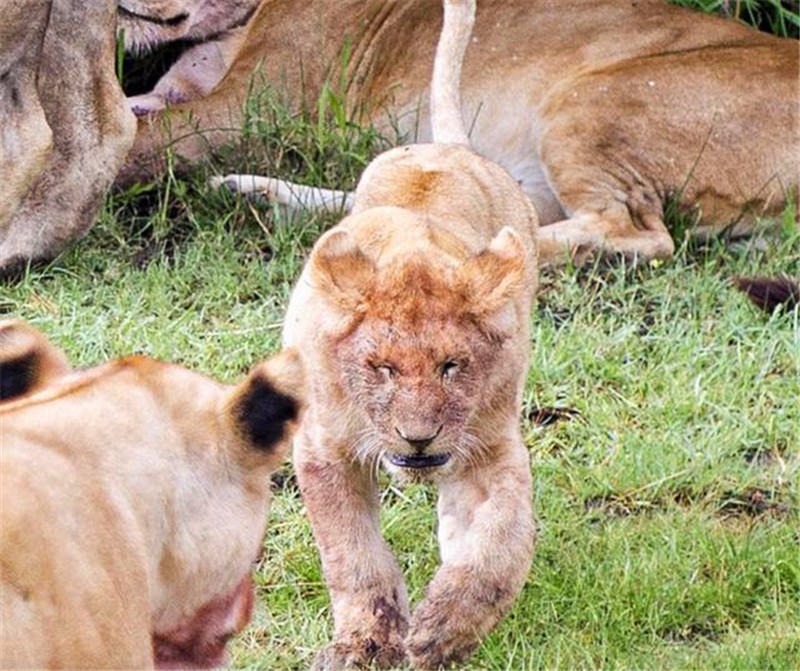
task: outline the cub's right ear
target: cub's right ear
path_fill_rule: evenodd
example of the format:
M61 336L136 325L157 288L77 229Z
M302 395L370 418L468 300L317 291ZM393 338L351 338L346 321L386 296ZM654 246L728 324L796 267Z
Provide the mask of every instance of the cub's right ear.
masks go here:
M310 265L311 276L314 285L324 293L325 297L339 307L350 312L357 312L363 309L375 280L376 270L374 263L366 256L347 231L334 229L326 233L317 241L311 254Z
M33 392L57 378L70 372L71 368L64 354L58 349L40 332L24 322L17 320L1 320L0 325L0 402L17 398Z
M278 466L288 450L290 439L298 425L304 405L305 391L305 379L302 361L296 349L289 348L272 358L255 366L244 381L235 387L225 402L225 412L234 431L246 445L246 454L272 457L270 461L274 468Z

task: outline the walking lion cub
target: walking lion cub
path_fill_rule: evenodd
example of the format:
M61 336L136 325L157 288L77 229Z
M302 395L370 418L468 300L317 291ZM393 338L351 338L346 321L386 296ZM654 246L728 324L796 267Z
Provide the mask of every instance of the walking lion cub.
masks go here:
M518 417L528 359L530 306L537 282L535 210L516 183L502 168L471 151L460 115L459 84L461 62L470 38L475 8L473 0L445 0L445 23L437 50L433 78L433 144L407 146L386 152L370 163L357 188L352 214L319 239L291 297L284 328L284 344L298 348L313 376L307 414L295 439L294 460L300 487L321 555L335 622L335 641L316 658L316 669L331 669L373 663L383 669L409 660L416 668L432 669L467 658L487 633L505 616L522 588L532 560L534 534L529 456L521 438ZM441 566L411 617L402 572L380 534L377 471L380 464L400 480L437 484Z

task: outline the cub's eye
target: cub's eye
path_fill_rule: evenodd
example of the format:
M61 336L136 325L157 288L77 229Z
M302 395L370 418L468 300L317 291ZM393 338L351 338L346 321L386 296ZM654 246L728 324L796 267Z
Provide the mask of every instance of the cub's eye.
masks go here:
M370 363L369 365L372 370L377 374L388 380L389 379L394 377L396 373L395 368L388 364L382 363L378 364L374 363Z
M443 379L447 380L452 378L458 370L460 366L458 362L453 360L446 360L440 367L440 373Z

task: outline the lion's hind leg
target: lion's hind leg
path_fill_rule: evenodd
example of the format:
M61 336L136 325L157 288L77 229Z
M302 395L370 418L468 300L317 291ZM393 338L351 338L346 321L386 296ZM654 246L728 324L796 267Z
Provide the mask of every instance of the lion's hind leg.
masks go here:
M567 219L538 228L539 259L542 266L559 266L571 261L580 264L596 255L620 255L635 261L645 261L658 258L669 258L674 252L674 242L664 222L662 205L655 195L642 190L626 191L611 189L606 193L598 192L593 184L587 183L574 190L562 189L559 193L560 199L571 216Z
M129 97L126 101L136 116L144 116L161 110L168 106L203 98L211 93L228 72L240 48L246 34L242 27L228 32L220 39L200 43L186 50L149 93Z

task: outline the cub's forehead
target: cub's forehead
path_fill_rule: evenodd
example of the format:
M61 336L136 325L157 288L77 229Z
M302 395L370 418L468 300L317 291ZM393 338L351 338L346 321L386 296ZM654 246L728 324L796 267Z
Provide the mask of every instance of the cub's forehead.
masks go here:
M483 340L479 330L470 319L457 315L431 315L418 319L397 318L375 319L365 319L358 330L353 334L357 347L364 356L373 356L396 360L402 359L437 358L462 354L466 355L470 350L481 345Z

